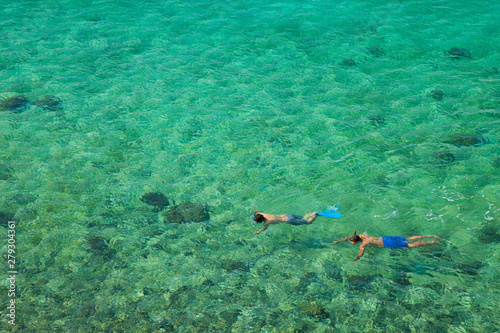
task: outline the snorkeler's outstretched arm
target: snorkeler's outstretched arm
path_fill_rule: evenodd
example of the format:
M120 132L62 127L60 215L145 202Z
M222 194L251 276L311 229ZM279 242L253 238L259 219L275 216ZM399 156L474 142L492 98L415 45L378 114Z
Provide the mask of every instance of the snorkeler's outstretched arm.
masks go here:
M254 235L259 234L264 231L268 228L268 224L264 224L263 228L262 229L257 231L254 233L252 234Z
M350 239L351 237L352 236L348 236L346 237L341 239L341 240L331 242L334 244L338 244L338 243L346 241Z
M361 246L360 244L360 249L359 254L355 257L354 261L356 261L363 256L365 250L365 246L362 244Z

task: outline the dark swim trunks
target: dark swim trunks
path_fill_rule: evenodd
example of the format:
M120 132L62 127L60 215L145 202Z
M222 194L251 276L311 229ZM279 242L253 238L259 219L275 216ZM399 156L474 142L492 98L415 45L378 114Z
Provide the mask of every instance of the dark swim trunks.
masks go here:
M286 214L287 222L288 224L297 225L301 225L308 224L306 220L305 220L300 216L288 214Z
M406 239L405 237L395 236L385 236L381 238L383 239L382 240L384 247L392 249L397 248L409 247L408 246L407 242L406 244Z

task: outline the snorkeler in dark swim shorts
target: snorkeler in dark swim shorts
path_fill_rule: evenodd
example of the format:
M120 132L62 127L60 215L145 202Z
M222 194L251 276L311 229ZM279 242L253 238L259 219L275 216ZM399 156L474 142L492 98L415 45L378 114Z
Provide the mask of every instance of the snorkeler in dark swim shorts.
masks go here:
M303 225L310 224L317 218L318 214L317 212L309 213L302 217L297 215L287 214L279 215L275 215L263 213L257 213L255 210L254 215L254 221L257 223L264 223L263 228L254 233L254 235L258 234L264 231L272 224L278 224L285 223L293 225Z
M440 242L435 240L426 242L422 241L411 242L409 243L406 241L411 240L418 240L424 238L440 238L436 235L416 236L412 236L407 238L398 236L393 236L375 237L363 235L357 235L355 230L353 236L348 236L338 241L334 241L333 244L336 244L345 241L350 241L354 245L361 242L359 254L355 257L354 261L356 261L363 256L365 250L368 246L391 248L389 249L409 247L410 248L435 244L440 244Z
M289 214L285 214L286 219L286 223L294 225L298 225L311 224L314 219L309 223L309 221L301 217L301 216ZM314 214L314 218L316 217Z

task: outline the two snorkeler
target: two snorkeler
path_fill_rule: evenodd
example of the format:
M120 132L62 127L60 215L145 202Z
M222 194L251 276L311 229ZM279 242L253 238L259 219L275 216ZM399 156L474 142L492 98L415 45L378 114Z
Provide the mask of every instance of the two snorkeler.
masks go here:
M360 243L360 249L359 253L354 260L355 261L362 257L367 247L383 247L392 249L399 248L410 248L437 244L441 244L438 240L426 241L420 241L424 238L440 238L435 235L411 236L407 238L398 236L390 236L376 237L364 235L357 235L355 229L354 235L345 237L340 240L331 242L335 244L346 241L350 241L354 245ZM341 217L341 214L336 212L337 206L328 208L331 209L326 211L308 213L302 217L300 216L289 214L275 215L254 211L254 224L260 223L264 223L263 228L253 233L254 235L259 234L267 229L272 224L278 224L285 223L295 225L303 225L312 224L318 216L336 217L337 218Z

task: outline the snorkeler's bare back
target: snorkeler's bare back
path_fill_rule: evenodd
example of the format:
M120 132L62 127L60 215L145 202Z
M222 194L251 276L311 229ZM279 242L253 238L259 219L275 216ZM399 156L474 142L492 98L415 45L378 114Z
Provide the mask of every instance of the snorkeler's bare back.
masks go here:
M267 221L264 223L269 224L276 224L283 223L287 222L287 218L286 215L277 215L262 213L257 213L263 215L263 216Z
M363 239L362 245L364 245L366 247L370 246L374 246L383 247L383 242L381 237L377 237L369 236L361 234L361 235L358 236Z

